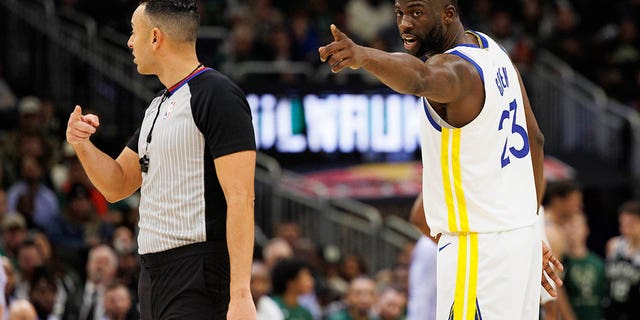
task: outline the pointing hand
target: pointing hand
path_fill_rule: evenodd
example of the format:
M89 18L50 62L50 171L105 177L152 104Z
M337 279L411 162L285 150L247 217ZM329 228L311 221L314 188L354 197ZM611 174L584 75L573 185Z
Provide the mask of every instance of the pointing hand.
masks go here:
M366 51L360 46L356 44L335 26L333 23L330 27L334 42L319 48L320 60L323 62L327 62L331 68L332 72L336 73L347 67L354 69L359 69L362 65L362 61L365 57Z
M89 141L90 136L95 133L97 128L100 124L98 116L92 114L82 115L82 108L77 104L73 111L70 115L66 132L66 136L67 142L73 146Z

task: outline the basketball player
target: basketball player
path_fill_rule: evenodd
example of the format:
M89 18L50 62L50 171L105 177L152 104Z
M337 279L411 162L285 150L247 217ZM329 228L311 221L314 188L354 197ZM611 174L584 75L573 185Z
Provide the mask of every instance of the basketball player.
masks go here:
M423 169L423 195L426 218L433 236L440 234L437 261L437 319L512 319L531 320L538 319L541 280L546 289L554 291L542 276L543 266L555 281L561 282L551 269L549 260L552 256L542 241L535 225L542 181L543 136L538 127L518 72L501 46L484 34L465 30L459 18L457 0L396 0L395 9L400 35L409 54L391 53L357 45L335 26L331 26L334 42L319 48L321 62L327 61L334 73L347 68L364 69L398 92L423 97L424 111L420 120L421 128ZM560 268L560 263L551 258Z

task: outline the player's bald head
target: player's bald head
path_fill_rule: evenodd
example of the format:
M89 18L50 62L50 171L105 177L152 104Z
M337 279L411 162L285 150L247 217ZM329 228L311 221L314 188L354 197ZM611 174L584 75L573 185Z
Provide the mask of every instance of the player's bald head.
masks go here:
M151 25L158 28L172 39L179 42L194 42L196 41L200 18L197 11L197 7L194 0L142 0L139 5L144 7L144 12Z

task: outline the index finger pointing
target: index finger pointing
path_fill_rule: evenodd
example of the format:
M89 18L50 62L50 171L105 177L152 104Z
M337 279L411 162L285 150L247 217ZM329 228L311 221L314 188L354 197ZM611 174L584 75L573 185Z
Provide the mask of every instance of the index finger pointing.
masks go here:
M330 29L335 41L339 41L344 39L345 37L346 39L346 35L342 32L333 24L331 24L330 27Z

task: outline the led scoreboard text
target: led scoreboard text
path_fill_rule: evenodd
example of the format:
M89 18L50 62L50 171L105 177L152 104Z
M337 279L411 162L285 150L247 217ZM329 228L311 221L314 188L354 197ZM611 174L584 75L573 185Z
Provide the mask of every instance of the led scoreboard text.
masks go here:
M364 94L333 94L323 95L309 94L297 97L269 94L249 94L247 97L252 113L257 145L259 149L288 153L315 152L332 153L371 152L384 153L413 152L419 148L419 119L425 115L421 99L414 96L394 94L383 95L379 94L368 95Z

